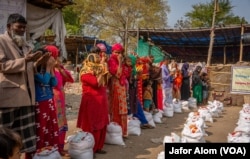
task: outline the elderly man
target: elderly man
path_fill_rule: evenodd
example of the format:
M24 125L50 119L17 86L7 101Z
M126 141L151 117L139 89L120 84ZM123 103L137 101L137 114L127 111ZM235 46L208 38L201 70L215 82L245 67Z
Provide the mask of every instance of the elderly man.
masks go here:
M19 14L12 14L8 16L7 25L7 31L2 35L0 35L0 127L7 127L14 130L20 134L23 140L23 147L22 152L30 152L36 149L35 119L35 106L35 99L34 76L34 67L38 65L49 57L49 52L42 56L42 52L37 51L33 54L30 47L29 47L24 39L24 34L26 30L26 26L27 22L23 16Z

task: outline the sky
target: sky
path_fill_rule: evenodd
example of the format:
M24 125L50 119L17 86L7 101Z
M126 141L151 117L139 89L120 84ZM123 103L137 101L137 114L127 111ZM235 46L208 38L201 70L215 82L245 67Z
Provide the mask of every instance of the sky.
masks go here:
M177 21L177 20L181 19L182 16L184 20L185 19L186 19L184 15L186 14L184 13L191 11L192 9L192 5L200 3L206 3L212 1L210 0L168 0L168 5L170 6L171 10L171 11L168 16L168 24L170 27L174 27L174 25ZM250 0L231 0L231 3L234 7L232 11L234 14L240 17L245 17L245 20L249 22L247 23L250 23L250 10L249 12L250 6Z

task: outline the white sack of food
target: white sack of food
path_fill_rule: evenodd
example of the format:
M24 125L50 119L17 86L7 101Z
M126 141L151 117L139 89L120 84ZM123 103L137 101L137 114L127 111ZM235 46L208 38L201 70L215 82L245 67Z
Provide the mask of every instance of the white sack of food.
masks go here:
M230 143L250 143L250 136L246 135L242 132L236 131L238 132L233 132L228 134L227 138L227 142Z
M184 140L188 143L193 143L195 142L200 143L204 143L205 141L204 136L204 132L200 129L202 128L197 127L194 123L194 125L190 125L184 124L184 127L181 134L182 134L182 138L184 138Z
M213 123L213 119L212 115L207 107L200 107L198 110L198 111L202 117L203 117L205 121L209 121L209 122Z
M145 118L147 119L149 125L154 126L152 127L156 127L156 125L153 118L153 115L149 112L144 111Z
M175 113L182 113L182 108L181 103L178 99L174 98L173 101L174 114Z
M162 123L162 119L161 121L162 116L163 116L161 112L156 112L158 113L153 114L153 119L155 123Z
M165 146L165 143L180 143L181 141L181 137L175 133L172 132L170 136L165 136L163 140L163 146Z
M189 104L189 108L195 109L196 107L197 109L197 102L196 98L190 97L188 100Z
M61 153L59 153L57 148L50 146L46 146L48 147L45 147L41 149L37 150L33 158L34 159L62 159L61 155L59 154Z
M174 115L174 109L172 104L168 104L168 106L164 106L163 109L163 113L164 111L163 116L168 117L173 117Z
M110 122L108 126L107 127L107 131L105 141L106 144L123 145L125 145L124 141L123 140L122 133L122 129L120 125L118 123L114 122Z
M77 131L75 135L72 135L67 138L68 144L68 151L71 157L75 159L93 159L93 149L95 142L93 135L91 133L82 131Z
M162 151L158 154L157 159L165 159L165 153L166 152Z
M141 126L140 128L141 122L137 119L139 118L131 117L129 118L128 119L128 135L137 135L137 136L141 135Z

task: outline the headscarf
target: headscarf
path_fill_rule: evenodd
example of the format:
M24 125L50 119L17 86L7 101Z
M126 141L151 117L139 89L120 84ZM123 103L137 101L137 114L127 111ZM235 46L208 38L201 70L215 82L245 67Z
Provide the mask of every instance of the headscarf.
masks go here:
M90 53L85 60L84 60L82 69L80 71L80 78L82 74L92 73L97 76L101 74L102 72L103 74L104 69L102 64L100 64L97 60L99 55L94 53Z
M100 43L95 46L99 47L102 52L107 52L107 48L106 47L103 43Z
M132 69L132 74L135 75L136 75L136 60L137 58L133 55L129 54L131 55L128 55L128 56L131 60L133 71Z
M200 71L201 73L202 67L198 65L198 67L197 65L194 72L197 72L199 75Z
M182 67L181 72L182 70L183 77L187 77L188 76L188 72L189 64L186 62L185 62Z
M197 66L195 69L194 73L193 71L192 80L192 86L195 86L197 84L201 84L202 80L201 82L200 74L202 67L201 66Z
M112 51L119 51L123 52L124 50L123 46L119 43L114 43L116 44L112 45Z
M57 58L59 55L59 50L56 46L52 45L49 45L45 46L45 49L49 52L51 52L51 56L55 58L53 59L57 59Z

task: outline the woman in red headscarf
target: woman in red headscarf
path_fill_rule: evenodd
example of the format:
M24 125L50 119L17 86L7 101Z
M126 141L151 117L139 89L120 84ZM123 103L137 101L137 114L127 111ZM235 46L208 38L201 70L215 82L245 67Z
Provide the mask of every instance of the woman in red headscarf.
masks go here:
M122 81L123 78L121 78L122 74L122 68L123 62L124 56L123 58L124 49L122 45L118 43L117 43L112 46L112 53L108 62L109 71L112 76L111 78L110 89L110 95L109 93L110 99L110 120L117 123L121 126L123 135L123 137L127 137L128 136L127 127L127 113L128 115L126 96L126 87L124 83Z
M58 57L59 57L59 50L56 46L52 45L47 45L44 49L50 52L52 57L54 57L54 58L56 62L54 70L54 73L57 80L57 84L54 88L53 86L54 102L54 103L56 107L57 117L59 129L59 144L58 146L60 154L64 156L67 156L67 154L65 150L64 149L64 144L66 135L66 131L68 131L68 127L66 115L65 99L64 84L65 86L66 82L69 82L73 83L74 81L69 71L64 68L61 63Z
M65 69L62 65L58 57L59 55L59 50L56 46L52 45L49 45L44 48L51 53L52 57L54 57L56 61L55 68L54 67L55 76L58 82L56 86L54 87L53 88L54 98L54 102L56 107L57 113L58 122L59 130L59 143L58 148L59 146L59 151L63 156L66 155L67 157L67 154L65 150L64 149L64 144L66 135L66 131L68 131L68 126L67 122L66 113L65 99L64 84L65 86L66 82L70 82L72 83L74 82L73 78L68 70Z

